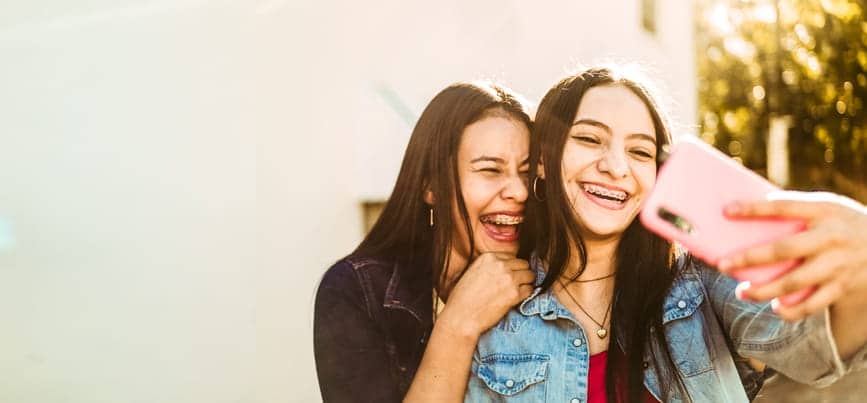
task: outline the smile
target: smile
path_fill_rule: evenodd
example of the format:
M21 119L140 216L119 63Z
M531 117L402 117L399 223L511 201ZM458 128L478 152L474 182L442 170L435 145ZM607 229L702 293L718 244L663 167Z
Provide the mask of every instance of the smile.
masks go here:
M523 216L519 216L506 214L489 214L480 217L480 220L484 223L488 223L498 225L515 225L520 224L523 220Z
M518 241L518 224L523 222L523 215L512 213L493 213L480 216L480 220L482 223L486 234L491 238L498 241L511 243Z
M623 208L626 202L630 197L629 193L620 189L613 188L591 183L582 182L580 187L584 190L583 194L589 199L598 205L607 209L619 210L619 209Z

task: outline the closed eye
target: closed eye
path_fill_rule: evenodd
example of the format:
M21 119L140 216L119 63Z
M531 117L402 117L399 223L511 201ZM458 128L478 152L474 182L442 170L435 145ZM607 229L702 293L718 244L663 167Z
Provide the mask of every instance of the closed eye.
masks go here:
M600 144L600 141L596 138L591 136L583 135L573 135L572 138L577 140L580 142L582 142L590 144Z
M650 153L646 151L642 150L632 150L631 152L635 155L639 156L640 157L648 159L653 158L653 155Z
M482 172L499 173L501 172L499 168L481 168L476 171L478 172Z

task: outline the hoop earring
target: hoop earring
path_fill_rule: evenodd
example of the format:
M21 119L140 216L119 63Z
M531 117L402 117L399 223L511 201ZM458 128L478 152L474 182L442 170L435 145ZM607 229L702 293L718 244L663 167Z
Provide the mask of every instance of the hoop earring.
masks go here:
M434 227L434 212L433 208L430 208L429 211L429 225L430 227Z
M537 190L537 182L539 181L540 177L536 176L534 179L532 188L534 197L537 201L542 202L546 199L539 197Z

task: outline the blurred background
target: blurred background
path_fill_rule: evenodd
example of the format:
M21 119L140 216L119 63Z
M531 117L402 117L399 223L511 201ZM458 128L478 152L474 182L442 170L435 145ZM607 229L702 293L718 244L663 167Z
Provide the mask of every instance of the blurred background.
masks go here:
M457 80L492 79L505 83L535 102L559 77L579 66L605 60L641 63L655 77L681 132L693 132L777 183L792 188L834 190L867 202L867 104L867 29L862 2L838 0L770 1L653 0L571 1L442 1L434 3L267 0L34 0L0 2L0 403L81 402L314 402L319 400L312 350L312 304L318 279L330 264L353 249L389 194L416 116L437 91ZM853 401L864 392L865 376L856 373L828 390L795 389L781 379L766 386L764 401Z

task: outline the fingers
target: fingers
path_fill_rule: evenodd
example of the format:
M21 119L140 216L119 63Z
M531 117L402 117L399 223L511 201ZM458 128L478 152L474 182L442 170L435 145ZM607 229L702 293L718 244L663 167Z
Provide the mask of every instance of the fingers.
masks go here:
M778 300L772 300L772 307L777 314L784 319L790 321L796 321L805 318L822 310L841 297L844 292L839 283L835 282L819 287L815 292L802 302L792 306L785 306L780 304Z
M779 192L769 195L769 200L738 201L730 204L724 209L727 215L734 218L764 218L775 217L800 218L810 220L824 216L838 207L839 202L835 195L819 192Z
M772 281L766 284L758 286L749 286L741 288L741 296L745 299L756 301L765 301L801 290L816 285L823 284L833 277L837 264L837 259L835 255L824 254L806 261L801 265Z
M801 258L813 255L824 249L830 238L824 229L816 228L782 238L776 241L754 247L727 257L719 262L718 267L723 273L742 268L752 267Z
M510 254L501 252L486 252L481 254L476 258L475 262L483 262L487 263L494 262L503 262L512 265L522 266L525 267L529 267L529 264L527 260L517 258L514 254Z
M525 270L529 268L529 264L526 260L518 259L515 256L503 253L495 252L490 252L482 254L471 263L469 269L482 270Z
M522 285L529 285L531 286L535 284L535 277L536 277L534 272L529 270L523 270L519 271L513 271L513 278L516 283Z
M512 258L508 263L509 268L515 271L529 270L530 269L529 262L525 260Z
M486 254L491 255L496 258L500 260L511 260L516 258L515 254L511 254L503 252L486 252L482 255Z
M519 300L522 301L529 297L532 293L534 289L533 285L523 284L518 287L519 293Z

